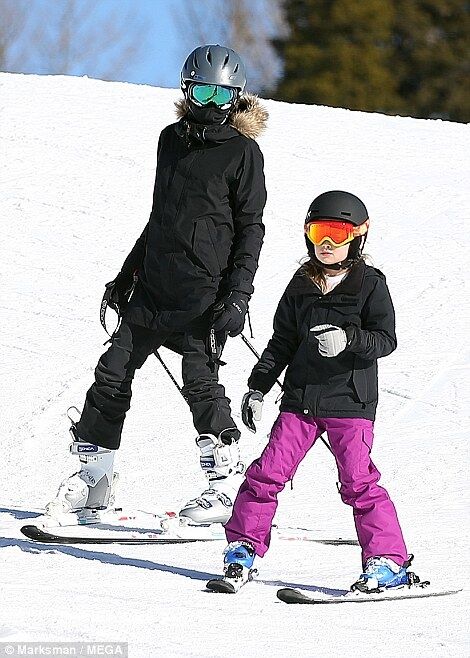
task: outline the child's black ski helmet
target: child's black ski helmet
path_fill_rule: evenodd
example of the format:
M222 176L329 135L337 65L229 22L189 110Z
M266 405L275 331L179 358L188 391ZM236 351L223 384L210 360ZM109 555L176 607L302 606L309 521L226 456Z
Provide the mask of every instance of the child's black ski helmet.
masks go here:
M358 197L351 193L343 191L336 190L323 193L314 199L310 205L305 221L305 225L312 221L331 220L345 221L357 226L364 224L369 218L367 209L365 205ZM367 233L353 239L349 245L348 259L334 265L329 265L328 269L342 269L349 266L361 257L363 248L367 237ZM320 265L325 266L316 257L313 243L305 235L305 238L310 258Z
M330 191L322 194L315 198L311 204L307 214L306 223L314 220L331 219L346 221L358 226L364 223L368 218L368 212L363 202L356 196L350 193L342 191Z

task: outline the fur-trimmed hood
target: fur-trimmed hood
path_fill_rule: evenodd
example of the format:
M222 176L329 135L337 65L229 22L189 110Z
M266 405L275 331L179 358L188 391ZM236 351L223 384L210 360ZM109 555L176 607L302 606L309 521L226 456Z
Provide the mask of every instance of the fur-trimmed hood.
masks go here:
M255 95L251 94L243 94L239 99L233 111L230 113L227 125L230 125L243 135L252 139L256 139L265 129L269 114L265 107L259 102L259 98ZM182 98L175 102L177 117L180 119L186 116L189 111L189 106L186 99Z

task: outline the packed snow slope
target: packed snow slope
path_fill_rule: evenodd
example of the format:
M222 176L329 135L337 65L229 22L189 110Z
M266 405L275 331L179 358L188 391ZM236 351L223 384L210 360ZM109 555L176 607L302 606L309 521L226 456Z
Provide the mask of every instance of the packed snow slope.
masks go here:
M174 106L180 91L68 77L48 77L0 74L1 359L3 378L1 389L1 599L0 641L127 640L131 657L180 656L202 657L411 656L468 656L469 416L469 190L468 125L266 101L270 116L268 131L258 140L265 156L268 201L265 213L266 233L251 309L256 348L261 351L270 335L273 312L281 293L304 254L303 221L310 201L321 192L340 188L355 193L365 201L372 219L367 249L376 267L385 272L396 307L399 348L380 363L380 397L373 457L398 510L409 551L416 555L414 570L437 587L465 588L453 597L351 606L289 607L276 600L276 588L288 584L346 589L360 571L360 549L278 541L258 566L262 581L248 586L235 597L205 593L205 580L221 572L223 543L152 547L45 547L22 539L18 527L34 518L76 464L68 452L68 406L81 406L106 338L97 318L105 283L113 278L147 221L151 205L159 130L174 120ZM117 502L143 509L172 510L204 489L188 408L155 359L151 357L137 375L118 463L121 478ZM278 524L315 528L327 537L354 537L352 514L337 494L335 463L319 441L280 497ZM255 359L238 337L229 341L222 377L237 413ZM242 449L247 462L261 452L277 412L275 389L268 395L257 435L243 432ZM170 365L179 377L179 358L164 351Z

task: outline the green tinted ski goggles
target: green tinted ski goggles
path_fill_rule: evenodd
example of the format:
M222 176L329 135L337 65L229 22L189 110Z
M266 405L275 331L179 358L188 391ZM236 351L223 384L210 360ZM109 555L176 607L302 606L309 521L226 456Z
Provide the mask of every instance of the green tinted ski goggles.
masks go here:
M193 84L189 90L189 97L197 106L204 106L210 103L213 103L222 109L226 109L231 105L235 98L236 93L234 88L226 87L218 85L208 84Z

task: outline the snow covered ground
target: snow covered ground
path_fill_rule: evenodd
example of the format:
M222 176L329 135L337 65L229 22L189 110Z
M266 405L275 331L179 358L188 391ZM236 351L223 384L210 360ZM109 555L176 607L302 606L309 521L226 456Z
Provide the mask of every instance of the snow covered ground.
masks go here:
M106 337L97 321L104 283L112 279L149 217L158 134L173 118L173 103L179 91L69 77L48 77L0 74L1 361L4 377L1 393L0 581L1 585L0 642L96 640L129 642L130 656L252 657L361 656L470 656L468 629L470 330L468 273L470 262L468 125L266 101L271 116L267 132L259 141L265 155L268 196L265 218L267 231L251 308L257 349L261 351L270 335L272 315L278 299L304 251L302 227L308 204L319 192L342 188L363 197L372 219L367 251L387 277L397 311L399 349L380 363L380 401L373 456L396 505L416 572L437 586L465 589L454 597L351 606L289 607L276 600L276 589L285 584L346 589L360 571L359 548L279 541L258 565L261 580L234 597L205 593L205 580L221 571L223 543L151 547L36 547L22 537L18 528L36 515L75 463L68 453L67 406L81 406ZM145 509L172 510L203 488L188 409L155 359L150 358L135 380L134 397L119 458L120 502ZM319 442L298 470L293 489L286 488L280 499L278 523L313 527L326 536L355 537L351 513L336 493L336 469L326 448ZM240 339L229 341L222 377L237 411L254 360ZM243 433L242 448L248 461L260 452L277 411L275 390L268 396L258 434ZM164 354L178 374L178 357Z

